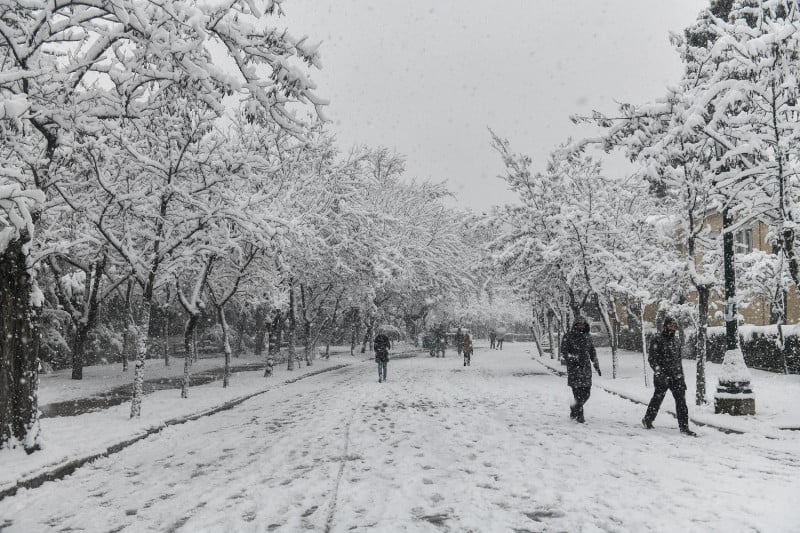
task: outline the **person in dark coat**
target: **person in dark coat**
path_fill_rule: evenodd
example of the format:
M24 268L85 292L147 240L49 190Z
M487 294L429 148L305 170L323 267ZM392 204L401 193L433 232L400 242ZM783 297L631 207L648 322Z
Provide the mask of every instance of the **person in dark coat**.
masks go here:
M489 332L490 345L490 349L495 349L496 345L496 333L494 329L491 329Z
M464 358L464 366L470 366L471 358L473 351L473 345L469 334L465 334L462 340L462 347Z
M688 408L685 398L686 386L682 364L680 339L676 336L677 328L677 323L672 317L665 317L662 332L651 340L649 347L648 361L654 372L654 392L642 422L645 428L651 429L667 390L670 390L675 402L678 422L681 433L692 436L697 435L689 429Z
M497 331L496 334L496 341L495 345L496 349L501 350L503 349L503 344L505 335L505 331L501 329L501 330Z
M387 381L387 368L389 357L390 340L389 340L388 336L383 333L379 333L375 338L373 342L373 348L375 352L375 360L378 365L379 379L379 383Z
M458 355L461 355L462 351L462 344L464 339L464 335L461 328L459 327L455 335L454 340L456 347Z
M595 348L589 334L590 328L586 318L578 316L575 320L572 328L565 336L562 342L561 351L566 363L568 376L568 384L573 390L574 402L570 407L570 418L584 424L583 406L590 397L592 378L592 364L600 376L601 374Z
M436 338L436 351L437 357L445 357L445 351L447 344L446 335L442 332L438 332Z

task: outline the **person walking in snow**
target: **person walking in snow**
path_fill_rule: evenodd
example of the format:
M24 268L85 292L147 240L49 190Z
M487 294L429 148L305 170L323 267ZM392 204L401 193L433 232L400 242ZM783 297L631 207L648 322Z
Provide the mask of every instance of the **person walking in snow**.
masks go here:
M667 390L671 391L675 404L679 428L681 433L691 436L697 436L689 427L688 409L685 397L686 386L682 364L680 339L676 334L678 328L676 320L667 316L664 320L662 332L651 340L649 347L648 361L654 373L654 392L642 422L643 426L647 429L651 429Z
M468 333L463 336L462 343L462 347L464 358L464 366L470 366L471 356L473 352L473 345L470 337Z
M389 357L390 340L389 340L388 336L383 333L379 333L375 338L373 342L373 348L375 352L375 360L378 365L379 378L378 383L385 382L387 378L387 368Z
M490 349L495 349L496 345L496 333L494 329L489 330Z
M496 345L495 345L498 350L502 350L503 346L504 339L506 332L504 328L499 328L496 332Z
M445 349L447 345L446 335L442 332L439 332L437 335L436 346L437 344L437 357L445 357Z
M462 345L464 337L461 327L458 327L456 334L454 339L458 355L461 355L462 351Z
M592 380L592 364L600 376L601 374L599 364L596 355L596 350L589 334L590 328L588 322L584 317L578 316L575 320L572 328L565 336L562 342L561 351L566 363L568 376L568 386L572 388L574 402L570 407L570 418L584 424L584 416L583 407L590 396Z

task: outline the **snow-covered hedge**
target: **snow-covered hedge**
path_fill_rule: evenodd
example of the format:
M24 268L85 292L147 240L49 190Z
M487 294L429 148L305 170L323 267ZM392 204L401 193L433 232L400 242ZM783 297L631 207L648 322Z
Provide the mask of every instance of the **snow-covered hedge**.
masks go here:
M747 367L783 373L785 368L791 373L800 373L800 325L783 326L784 346L782 351L778 338L778 329L776 325L763 326L741 325L739 329L741 346ZM707 360L716 363L721 363L725 352L725 327L707 327ZM621 349L641 352L641 334L637 327L620 331L619 342ZM687 328L683 330L684 338L684 358L695 359L695 331ZM648 345L655 331L646 331Z
M783 373L785 369L792 373L800 373L800 325L791 325L782 327L784 339L782 350L779 340L777 325L763 326L744 325L739 327L740 343L747 367ZM707 356L708 360L715 363L721 363L725 352L725 327L708 327ZM686 353L693 357L693 337L687 339L687 348Z

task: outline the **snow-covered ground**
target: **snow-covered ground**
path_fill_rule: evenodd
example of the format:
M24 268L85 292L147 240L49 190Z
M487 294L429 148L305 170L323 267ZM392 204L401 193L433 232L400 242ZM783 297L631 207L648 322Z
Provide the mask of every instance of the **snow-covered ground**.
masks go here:
M564 379L551 374L532 353L535 347L508 343L501 353L478 346L471 367L464 367L452 351L444 360L420 357L389 362L389 383L378 384L375 365L368 361L275 387L227 411L164 429L120 452L81 468L69 477L0 500L0 530L27 532L58 530L111 531L517 531L668 531L795 532L800 519L800 432L770 430L768 437L754 430L738 436L700 426L698 440L679 435L674 418L662 412L651 432L638 425L645 407L595 388L586 407L587 424L575 424L568 416L571 394ZM56 435L48 424L62 419L44 421L52 446L67 446L59 439L103 440L106 432L130 426L120 411L116 424L102 428L88 423L96 413L73 417L71 434ZM153 413L181 401L153 401L162 391L146 398L145 413ZM597 384L608 387L629 383L633 395L637 386L633 376L612 381L604 376ZM766 406L771 379L754 380ZM242 395L247 374L240 374L235 386ZM603 370L610 375L610 363L603 358ZM766 420L757 427L769 428L775 425ZM198 392L196 399L215 396ZM673 408L669 396L663 407Z

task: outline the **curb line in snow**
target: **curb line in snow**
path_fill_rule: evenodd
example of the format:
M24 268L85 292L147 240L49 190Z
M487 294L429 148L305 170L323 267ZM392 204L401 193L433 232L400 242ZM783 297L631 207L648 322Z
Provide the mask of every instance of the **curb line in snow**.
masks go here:
M64 463L46 466L38 473L18 480L13 486L0 490L0 501L9 496L14 496L20 489L40 487L45 482L61 479L69 475L82 466L97 459L103 458L123 450L135 443L161 431L167 427L192 421L230 409L252 398L272 391L276 387L271 387L266 389L237 398L203 411L171 419L158 426L149 428L131 438L108 446L104 451L68 461ZM316 375L341 369L350 366L350 363L345 363L317 370L283 381L280 385L287 385Z
M705 422L698 421L690 417L689 420L698 426L712 428L727 434L745 434L745 431L733 429ZM592 385L603 391L640 405L646 406L649 404L625 394L614 391L596 383ZM552 367L545 363L539 358L534 356L532 359L550 371L550 372L562 377L568 374L564 371ZM677 419L677 417L675 413L667 409L662 410Z

